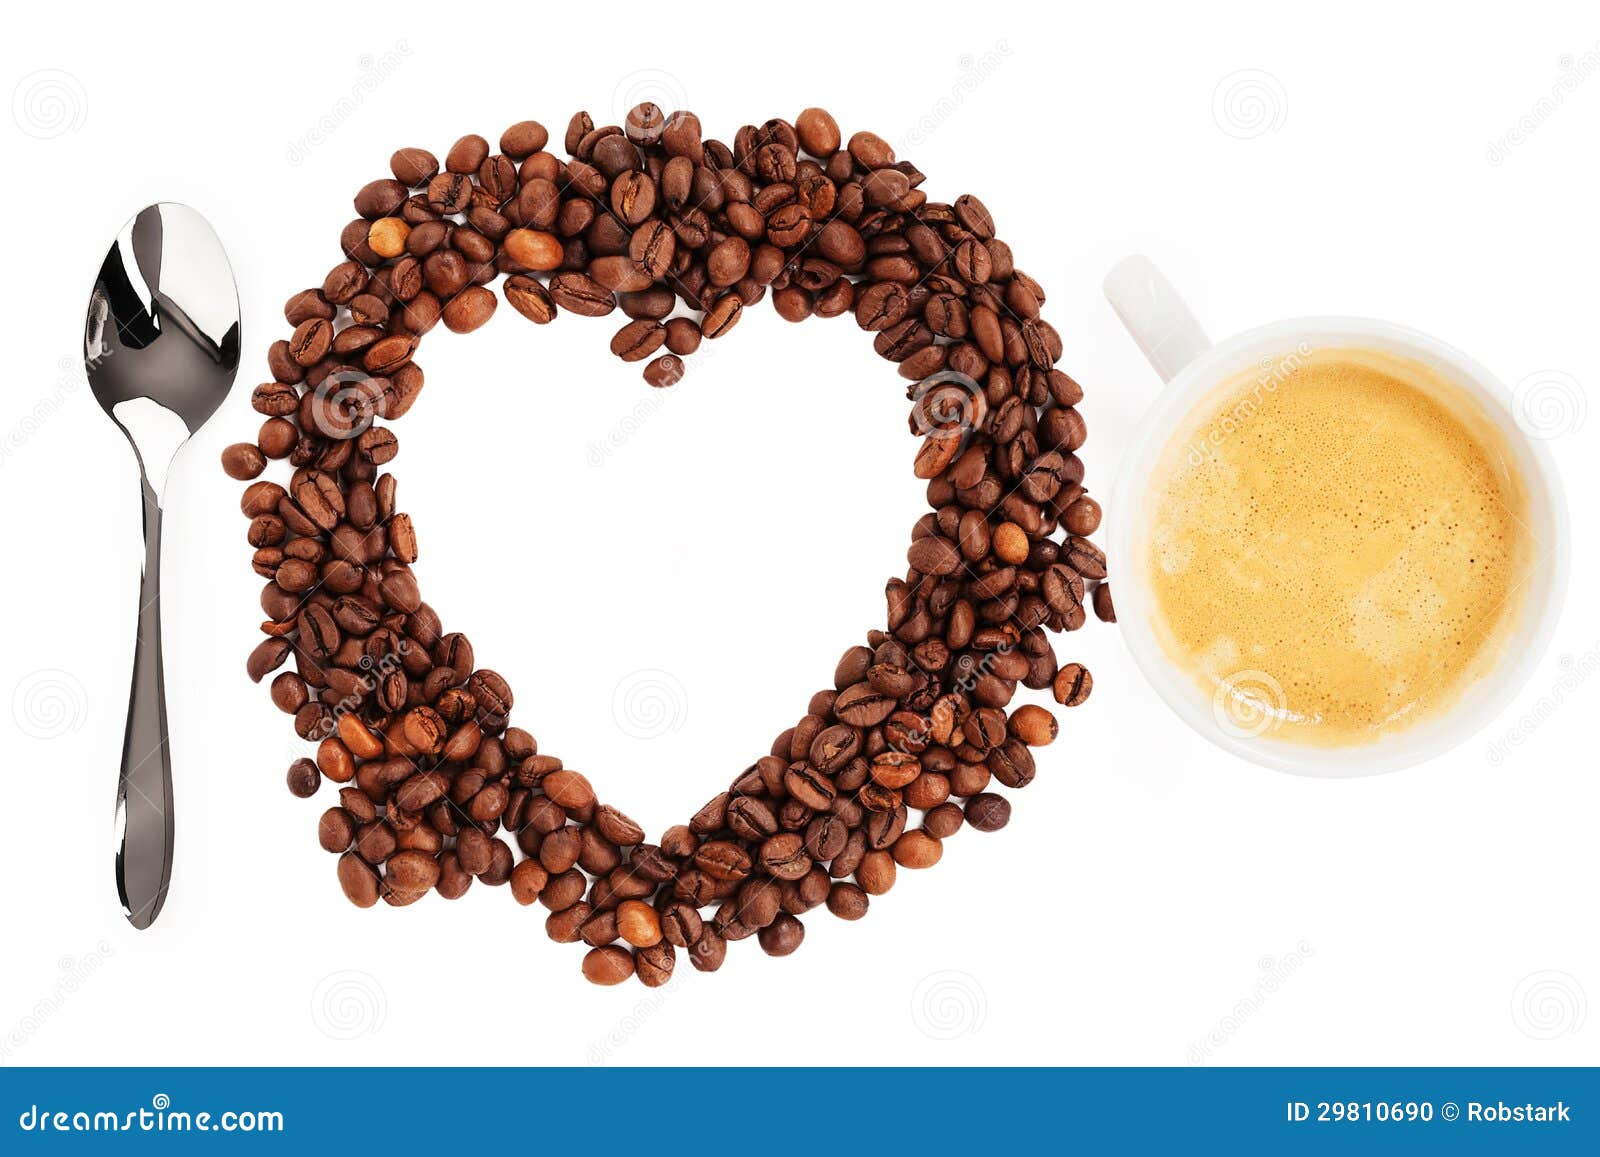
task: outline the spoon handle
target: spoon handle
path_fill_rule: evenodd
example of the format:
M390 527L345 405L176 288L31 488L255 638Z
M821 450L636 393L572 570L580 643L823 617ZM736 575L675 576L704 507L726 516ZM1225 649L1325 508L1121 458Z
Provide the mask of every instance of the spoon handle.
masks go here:
M142 929L153 923L165 900L170 879L174 844L173 795L163 675L160 609L160 560L162 512L159 500L142 472L145 550L130 705L117 796L117 827L116 880L124 913L134 927Z

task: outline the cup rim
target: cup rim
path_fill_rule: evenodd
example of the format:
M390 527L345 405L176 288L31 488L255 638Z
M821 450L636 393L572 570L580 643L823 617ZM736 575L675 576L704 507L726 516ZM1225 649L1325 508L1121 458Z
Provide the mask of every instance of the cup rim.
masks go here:
M1412 767L1458 746L1498 717L1527 683L1550 644L1564 601L1572 559L1566 502L1552 453L1542 440L1528 435L1516 422L1511 391L1493 373L1455 347L1420 331L1378 319L1329 315L1289 319L1257 326L1209 347L1159 389L1129 439L1106 506L1109 553L1114 562L1135 557L1133 535L1144 484L1154 460L1203 393L1243 367L1239 364L1245 352L1297 349L1296 339L1314 349L1378 343L1375 348L1412 356L1435 367L1477 399L1518 454L1532 506L1541 509L1548 519L1552 544L1535 565L1549 570L1543 598L1523 609L1530 619L1516 631L1513 647L1487 675L1470 711L1456 704L1436 718L1364 746L1323 748L1225 732L1192 682L1168 659L1149 624L1153 602L1134 568L1124 577L1114 573L1119 631L1142 674L1170 709L1206 740L1254 764L1299 775L1330 778L1357 778Z

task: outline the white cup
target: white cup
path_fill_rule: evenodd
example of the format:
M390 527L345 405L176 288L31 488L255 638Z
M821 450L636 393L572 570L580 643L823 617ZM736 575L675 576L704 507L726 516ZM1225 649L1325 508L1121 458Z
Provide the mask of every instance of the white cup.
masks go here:
M1118 626L1139 668L1168 705L1197 732L1238 756L1264 766L1307 775L1351 778L1411 766L1458 745L1501 712L1532 674L1553 633L1566 588L1571 554L1565 505L1554 462L1545 445L1518 427L1507 388L1483 367L1437 339L1384 321L1341 317L1316 317L1272 323L1213 345L1172 286L1147 258L1133 255L1116 265L1103 282L1106 297L1166 386L1130 440L1106 511L1107 555L1112 561ZM1145 506L1156 464L1173 437L1208 394L1248 371L1318 349L1354 347L1423 362L1476 401L1500 432L1527 493L1526 527L1535 560L1518 593L1522 601L1500 660L1449 707L1412 726L1367 744L1339 747L1309 746L1238 726L1190 673L1179 669L1160 644L1154 628L1155 601L1143 569Z

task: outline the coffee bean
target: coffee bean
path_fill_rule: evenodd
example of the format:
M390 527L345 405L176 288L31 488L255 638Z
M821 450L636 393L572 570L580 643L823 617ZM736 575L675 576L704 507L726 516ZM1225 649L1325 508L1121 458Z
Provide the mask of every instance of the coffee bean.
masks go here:
M223 450L222 461L224 471L232 478L245 481L256 478L266 467L266 455L253 443L236 443Z
M658 915L653 907L639 900L626 900L617 908L617 930L622 939L637 948L646 948L659 943L663 936Z
M896 875L895 859L885 850L874 850L865 853L856 873L857 883L869 895L881 895L886 893L894 886Z
M897 706L895 697L879 690L870 683L862 682L843 689L834 705L834 713L841 721L856 727L873 727L882 722Z
M805 932L803 924L791 914L781 912L771 923L762 928L758 934L758 939L761 947L768 955L776 957L786 956L798 949L803 941Z
M714 880L739 880L747 876L752 866L751 856L738 845L729 841L708 841L697 850L694 856L694 864Z
M1083 665L1076 663L1069 663L1060 668L1053 682L1052 692L1057 702L1065 706L1076 706L1081 704L1088 698L1093 686L1093 681L1089 671Z
M921 831L907 831L900 836L893 846L893 859L901 866L913 869L922 869L931 867L938 862L942 855L942 843Z
M827 900L827 906L830 912L841 919L852 921L858 920L865 916L868 910L870 898L862 888L855 884L840 880L832 885Z
M290 765L287 776L288 787L292 794L300 798L309 798L316 794L321 782L321 774L315 763L309 759L301 758L296 760Z
M508 277L503 288L506 299L521 315L538 324L546 324L556 316L557 307L548 290L537 279L519 274Z
M672 945L663 941L639 948L635 952L636 975L646 987L660 987L670 982L676 963L676 953Z
M673 354L666 354L652 360L644 371L644 379L650 385L657 388L665 388L674 385L682 378L684 371L684 364L681 358Z
M611 352L625 361L638 361L650 357L665 341L665 328L657 322L648 320L637 320L629 323L616 333L610 343Z
M717 299L700 323L701 330L705 338L712 339L719 338L731 330L738 320L743 308L743 301L735 294L727 294Z
M403 148L395 152L391 157L390 166L396 180L406 186L414 187L426 184L439 172L439 164L437 158L427 150L415 148Z
M549 139L548 131L540 122L533 120L525 120L512 125L502 133L499 143L501 151L514 159L520 160L544 149Z
M1012 715L1010 721L1010 732L1031 747L1047 745L1054 741L1058 731L1058 723L1050 712L1034 704L1027 704L1017 709Z
M1105 554L1100 549L1086 539L1073 534L1068 539L1063 559L1072 569L1085 578L1092 579L1104 579L1107 575Z
M582 969L585 978L596 985L609 986L619 984L633 976L635 968L633 956L627 949L611 945L593 948L584 958Z
M492 291L479 285L462 290L444 306L442 317L447 328L456 333L468 333L485 324L493 314L499 301Z
M990 793L978 793L968 799L965 809L965 816L967 823L980 832L995 832L1006 826L1010 819L1011 805L1004 797Z
M379 884L377 876L367 864L353 852L340 856L337 873L341 889L350 902L361 908L370 908L378 902Z
M701 332L699 326L690 318L671 318L665 324L667 333L665 345L673 353L681 357L693 354L701 345Z
M525 906L533 904L538 898L550 878L545 868L539 862L529 859L525 859L516 865L511 873L509 882L512 894L517 903Z

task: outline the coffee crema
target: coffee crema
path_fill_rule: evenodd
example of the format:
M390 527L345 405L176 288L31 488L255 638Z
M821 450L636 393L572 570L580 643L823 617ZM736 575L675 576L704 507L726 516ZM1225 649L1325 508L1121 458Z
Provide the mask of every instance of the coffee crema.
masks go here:
M1155 602L1154 628L1168 655L1207 689L1224 730L1323 746L1362 745L1445 711L1499 659L1518 613L1518 592L1533 563L1524 487L1499 431L1463 389L1422 363L1366 349L1302 349L1271 367L1231 379L1194 410L1163 452L1146 508L1145 565Z

